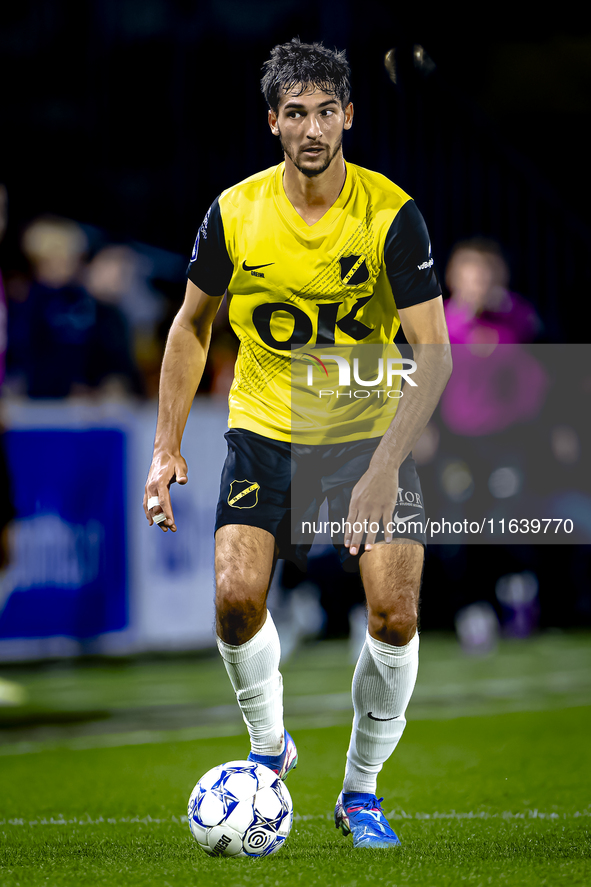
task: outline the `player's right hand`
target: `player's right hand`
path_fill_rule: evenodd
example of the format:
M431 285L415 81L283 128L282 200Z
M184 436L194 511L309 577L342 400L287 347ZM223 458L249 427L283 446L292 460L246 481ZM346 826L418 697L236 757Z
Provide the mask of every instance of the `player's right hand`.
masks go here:
M170 498L170 485L175 482L182 485L188 483L188 471L186 462L180 453L174 454L166 452L154 453L146 483L143 503L145 514L151 527L156 522L164 532L177 530ZM162 522L154 520L155 516L162 513L166 516ZM148 501L156 498L158 499L158 504L154 504L148 509Z

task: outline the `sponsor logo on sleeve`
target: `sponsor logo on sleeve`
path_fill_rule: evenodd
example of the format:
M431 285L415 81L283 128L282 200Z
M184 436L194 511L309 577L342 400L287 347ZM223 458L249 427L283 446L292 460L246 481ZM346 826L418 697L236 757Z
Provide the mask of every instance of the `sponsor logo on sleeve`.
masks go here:
M199 232L198 232L193 249L191 256L190 262L193 263L196 259L198 254L199 244Z

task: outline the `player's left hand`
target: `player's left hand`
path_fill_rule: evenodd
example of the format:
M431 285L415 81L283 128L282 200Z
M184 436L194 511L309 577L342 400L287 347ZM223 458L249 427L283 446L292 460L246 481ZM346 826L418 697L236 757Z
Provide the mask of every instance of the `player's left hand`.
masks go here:
M184 486L188 481L188 475L187 464L180 452L158 449L154 453L145 487L143 502L144 512L151 527L156 522L163 532L171 531L176 532L176 526L170 498L170 487L173 482Z
M345 535L344 545L349 548L351 555L356 555L365 535L365 550L370 551L380 531L379 525L381 520L385 537L376 541L392 542L392 533L390 528L398 494L398 470L390 468L386 470L374 468L371 465L355 486L352 492L347 520L348 529Z

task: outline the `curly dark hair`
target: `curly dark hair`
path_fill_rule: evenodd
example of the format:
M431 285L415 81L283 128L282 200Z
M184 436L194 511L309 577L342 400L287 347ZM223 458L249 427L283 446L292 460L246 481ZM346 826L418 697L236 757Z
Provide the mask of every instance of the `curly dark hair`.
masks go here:
M288 43L276 46L272 49L270 59L263 64L264 75L261 81L261 89L270 108L277 113L280 96L299 88L295 95L302 95L312 86L336 97L344 109L349 102L350 92L350 71L346 58L345 51L330 50L321 43L306 44L301 42L299 38L294 38Z

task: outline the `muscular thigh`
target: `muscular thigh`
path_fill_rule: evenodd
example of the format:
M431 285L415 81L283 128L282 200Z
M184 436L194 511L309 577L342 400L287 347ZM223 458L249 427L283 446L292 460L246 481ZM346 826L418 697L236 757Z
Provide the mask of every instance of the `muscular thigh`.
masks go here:
M424 546L416 541L399 539L389 544L378 544L360 557L360 569L368 607L368 626L371 636L397 646L407 644L416 631L420 590L424 557Z
M215 541L216 611L216 625L219 636L229 644L240 644L251 638L262 626L266 617L266 600L275 562L275 540L272 534L258 527L242 525L226 525L217 529Z

